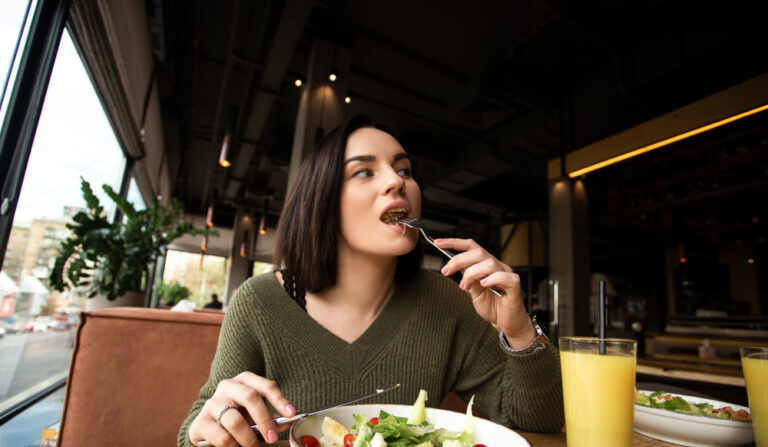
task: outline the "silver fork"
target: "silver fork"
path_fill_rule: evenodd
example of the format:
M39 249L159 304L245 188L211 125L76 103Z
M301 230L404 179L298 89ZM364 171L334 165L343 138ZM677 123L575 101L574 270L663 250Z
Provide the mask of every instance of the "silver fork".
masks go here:
M424 224L423 220L419 218L397 218L396 223L405 225L410 228L419 230L424 239L448 258L450 259L455 255L447 250L441 248L435 243L434 239L427 235L423 228ZM489 287L489 290L499 297L503 297L504 293L499 289L495 287Z

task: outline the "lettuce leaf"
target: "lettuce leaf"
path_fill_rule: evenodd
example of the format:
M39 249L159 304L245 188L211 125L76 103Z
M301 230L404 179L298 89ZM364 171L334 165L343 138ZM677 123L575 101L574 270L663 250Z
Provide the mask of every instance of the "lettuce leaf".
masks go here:
M425 404L427 399L427 393L424 389L420 390L420 391L416 401L412 407L411 414L407 421L409 424L418 425L422 423L426 420L426 408Z

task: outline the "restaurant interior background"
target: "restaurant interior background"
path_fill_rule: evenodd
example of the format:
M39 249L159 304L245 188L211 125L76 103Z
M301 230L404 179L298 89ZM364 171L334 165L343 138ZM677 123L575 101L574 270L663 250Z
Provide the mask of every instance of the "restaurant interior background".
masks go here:
M172 244L170 254L190 253L195 256L181 277L198 277L203 268L200 254L217 259L206 271L221 274L211 289L197 279L198 302L214 291L227 299L239 283L271 260L271 238L298 161L317 139L346 117L362 112L393 130L413 159L423 193L425 225L434 236L472 237L521 273L528 309L539 313L551 335L594 331L597 280L607 280L610 335L638 338L648 367L671 364L727 375L741 374L734 342L768 343L768 280L766 244L768 221L768 111L763 111L583 175L572 175L571 154L620 154L768 104L768 34L764 33L765 2L691 2L668 0L633 2L536 0L507 2L302 0L212 1L155 0L124 2L73 0L64 12L65 42L71 39L104 111L128 177L122 189L134 202L181 200L187 221L201 228L209 215L220 236L207 239L184 237ZM3 268L18 292L22 276L36 278L45 288L50 249L28 266L13 248L13 212L1 216ZM12 157L5 138L2 148L3 170L26 166ZM429 268L443 261L425 245ZM177 268L181 260L158 266L158 276ZM61 216L48 236L65 234ZM30 22L37 9L52 2L31 2ZM558 196L557 185L567 185L567 197ZM4 198L12 176L5 171ZM562 308L554 312L555 293Z
M362 112L393 129L414 159L425 199L426 228L438 236L472 237L521 272L528 304L552 317L552 280L560 280L560 294L570 294L574 308L594 308L595 279L608 279L611 326L615 335L636 336L631 323L640 323L643 330L662 333L670 322L683 327L702 321L708 325L765 330L768 294L761 255L765 254L767 138L765 112L570 180L586 189L587 212L574 205L570 212L588 222L588 230L575 233L569 245L580 248L564 268L550 237L566 219L554 218L549 210L558 204L549 189L556 180L548 172L548 162L639 126L662 139L664 125L651 121L679 113L701 115L714 105L695 103L752 80L747 89L761 90L768 64L761 51L768 39L760 30L761 3L725 5L668 1L619 4L612 2L480 2L469 7L461 2L378 3L334 1L306 3L264 1L212 6L203 1L192 8L180 2L154 2L147 9L168 174L145 180L162 190L161 179L191 214L202 216L212 203L216 224L227 228L245 214L274 228L299 154L344 117ZM594 327L594 313L580 312L566 332L586 333ZM269 251L259 252L258 231L248 232L251 259L269 261ZM216 165L225 135L230 134L230 168ZM629 140L620 152L636 149L639 142ZM563 270L573 273L573 280L557 277ZM187 240L187 249L195 250L200 242Z

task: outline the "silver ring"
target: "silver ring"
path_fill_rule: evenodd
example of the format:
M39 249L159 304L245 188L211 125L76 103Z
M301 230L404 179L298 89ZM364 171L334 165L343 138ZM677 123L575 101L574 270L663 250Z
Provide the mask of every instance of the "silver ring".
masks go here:
M220 409L216 417L216 421L219 426L219 427L224 428L221 424L221 418L222 416L227 410L232 409L236 409L239 407L236 405L232 404L228 404L226 405Z

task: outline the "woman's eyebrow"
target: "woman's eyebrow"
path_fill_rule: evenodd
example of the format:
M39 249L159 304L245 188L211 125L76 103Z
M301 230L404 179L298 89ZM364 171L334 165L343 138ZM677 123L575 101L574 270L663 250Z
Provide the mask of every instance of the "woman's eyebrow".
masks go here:
M373 155L360 155L358 156L354 156L346 159L344 163L345 165L351 162L355 161L372 162L376 160L376 157ZM393 161L397 161L403 159L409 159L408 153L402 152L397 154L393 157Z
M356 156L346 159L344 163L345 165L349 163L354 161L358 161L371 162L376 160L376 157L372 155L359 155L361 156Z

